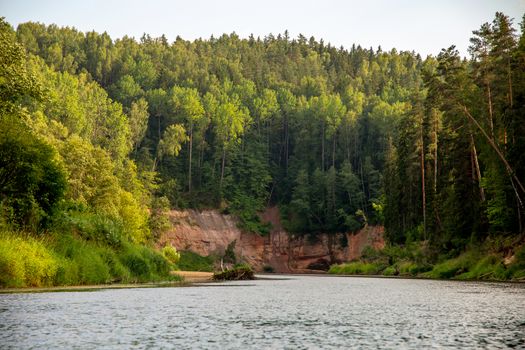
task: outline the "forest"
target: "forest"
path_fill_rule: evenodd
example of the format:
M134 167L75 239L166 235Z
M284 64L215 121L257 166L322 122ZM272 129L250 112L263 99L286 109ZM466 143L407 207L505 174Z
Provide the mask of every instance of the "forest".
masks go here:
M423 58L415 52L364 48L356 44L349 48L337 47L313 37L290 38L288 33L243 39L234 33L191 41L178 37L171 44L164 36L112 39L107 33L81 32L73 28L29 22L13 28L2 18L0 27L0 286L95 283L165 279L176 258L153 249L152 244L169 224L165 213L171 208L215 209L237 216L242 229L264 235L270 230L257 216L267 206L279 206L284 226L292 234L314 237L321 233L355 232L366 225L384 225L389 247L420 246L430 264L457 256L488 241L506 250L524 243L525 157L525 16L519 25L499 11L492 20L472 32L468 56L463 58L453 45L436 55ZM525 272L525 248L518 253L519 266Z

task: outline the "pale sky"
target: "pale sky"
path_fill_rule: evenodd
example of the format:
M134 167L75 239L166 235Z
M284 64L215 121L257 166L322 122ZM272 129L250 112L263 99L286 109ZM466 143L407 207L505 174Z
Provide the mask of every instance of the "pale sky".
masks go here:
M122 1L100 0L56 0L52 1L24 0L0 0L0 16L6 17L7 21L16 28L19 23L33 21L64 26L72 26L82 31L108 32L113 39L127 35L140 38L144 32L156 37L164 34L171 42L178 35L185 39L207 38L233 32L244 38L248 37L251 33L262 38L270 33L277 34L288 30L292 38L300 33L308 37L313 36L338 47L350 48L353 43L376 49L380 44L384 51L393 48L418 52L424 56L439 53L440 49L455 44L462 54L466 55L472 30L479 28L482 23L492 21L497 10L513 18L516 28L525 12L525 0L326 0L266 0L260 1L238 0L186 0L132 0Z

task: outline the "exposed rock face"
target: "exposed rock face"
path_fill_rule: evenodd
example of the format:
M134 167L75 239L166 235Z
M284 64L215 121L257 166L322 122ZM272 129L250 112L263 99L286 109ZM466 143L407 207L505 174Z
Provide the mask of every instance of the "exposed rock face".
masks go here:
M179 250L190 250L201 255L221 254L231 242L236 241L235 252L237 256L251 265L257 270L261 270L266 265L271 266L277 272L310 272L327 268L330 264L347 261L359 258L364 248L368 246L378 249L382 249L385 243L383 237L384 229L380 226L367 226L355 234L347 233L332 235L323 234L317 236L315 242L304 236L298 237L290 236L283 228L280 222L278 208L272 207L261 214L261 220L272 223L272 229L269 235L265 237L250 233L241 232L234 217L221 214L214 210L208 210L200 212L194 210L176 211L170 211L170 219L173 224L173 229L164 234L157 243L162 246L169 242ZM346 235L348 246L341 246L343 235Z

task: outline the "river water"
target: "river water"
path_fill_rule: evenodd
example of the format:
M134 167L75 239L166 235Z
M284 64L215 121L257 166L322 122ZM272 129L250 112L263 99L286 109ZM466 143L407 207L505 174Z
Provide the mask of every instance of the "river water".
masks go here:
M189 287L114 289L80 292L0 294L0 349L12 349L177 348L242 349L253 348L300 349L315 348L462 348L525 348L525 285L517 284L315 276L263 276L261 280L206 284Z

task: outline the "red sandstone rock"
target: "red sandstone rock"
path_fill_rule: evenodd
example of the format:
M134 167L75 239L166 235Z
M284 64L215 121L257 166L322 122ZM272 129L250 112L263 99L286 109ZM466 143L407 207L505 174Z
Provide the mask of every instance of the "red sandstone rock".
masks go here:
M262 237L256 234L243 232L238 228L236 219L230 215L224 215L215 210L207 210L200 212L194 210L176 211L170 211L170 220L174 227L160 237L158 245L162 246L169 242L179 250L189 250L204 256L212 254L222 254L226 248L232 241L236 241L235 251L236 255L260 272L265 265L272 266L276 272L304 272L309 271L308 266L325 260L331 263L348 261L358 259L365 247L370 246L376 249L382 249L385 244L383 237L384 228L380 226L367 226L355 234L347 233L348 247L340 247L340 238L343 233L334 235L320 234L315 242L311 242L304 236L298 237L290 236L283 228L280 222L278 207L271 207L261 214L261 220L272 223L272 229L268 236Z

